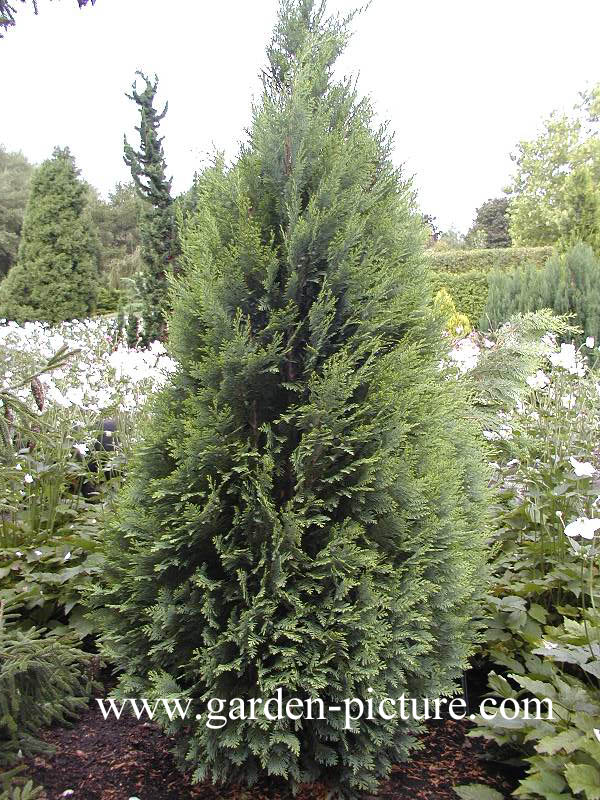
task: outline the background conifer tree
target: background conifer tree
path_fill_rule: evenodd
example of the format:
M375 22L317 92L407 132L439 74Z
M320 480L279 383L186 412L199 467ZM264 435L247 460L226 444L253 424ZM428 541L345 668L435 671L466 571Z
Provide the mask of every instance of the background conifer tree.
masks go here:
M4 276L16 261L16 259L25 210L29 194L31 178L34 168L21 152L7 152L4 147L0 144L0 278Z
M55 148L52 156L37 169L31 183L31 191L25 213L17 260L0 286L0 316L22 322L26 320L41 320L51 322L87 317L95 308L98 274L98 239L85 217L86 188L79 178L74 160L68 149Z
M123 672L119 691L129 697L188 696L199 714L209 698L270 698L281 686L284 699L321 697L326 706L342 704L345 698L436 697L452 690L473 644L474 595L483 586L487 496L481 455L458 384L441 373L442 338L431 314L421 253L423 231L411 186L391 161L392 142L385 129L375 129L369 103L358 98L351 81L333 82L332 69L348 38L348 21L329 17L310 0L284 1L271 47L262 103L255 109L249 141L230 170L218 162L197 181L198 211L184 224L182 274L175 286L168 347L181 365L170 386L157 396L117 516L107 536L107 567L90 600L99 613L105 655ZM333 711L321 720L230 719L222 730L207 727L207 719L167 722L182 759L198 779L252 781L280 775L292 785L321 779L337 794L372 789L411 748L416 723L364 718L345 731L342 713Z
M141 317L140 343L145 346L156 339L164 339L166 335L165 315L167 296L167 276L172 270L178 246L173 202L171 196L171 180L166 178L166 165L162 143L163 138L158 135L160 122L167 113L168 103L160 113L153 107L158 85L158 78L152 84L142 72L136 72L146 84L143 92L138 92L136 82L133 83L131 95L126 95L138 105L140 113L140 126L136 128L140 135L140 147L137 152L124 138L124 160L130 168L133 179L141 197L148 201L142 206L140 229L142 256L144 268L140 284L140 290L143 306Z

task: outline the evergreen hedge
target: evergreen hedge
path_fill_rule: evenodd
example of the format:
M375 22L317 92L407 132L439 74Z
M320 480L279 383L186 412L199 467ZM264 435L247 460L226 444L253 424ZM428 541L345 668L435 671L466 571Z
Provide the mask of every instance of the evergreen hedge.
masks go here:
M332 66L348 40L347 22L326 17L312 0L284 0L269 56L262 103L256 106L248 143L232 168L218 163L198 180L198 211L188 217L182 233L184 270L173 286L169 349L181 365L168 386L155 397L129 479L106 537L106 567L90 598L103 632L102 651L121 672L120 697L188 697L200 719L164 721L184 765L195 767L195 778L252 783L265 776L285 778L292 789L306 781L322 781L335 796L373 789L394 763L409 756L418 723L374 716L345 727L343 710L318 719L282 720L231 718L221 730L207 727L206 701L273 697L281 687L284 706L290 698L322 698L326 708L352 698L438 697L453 691L477 636L472 621L484 582L489 500L484 462L460 384L439 371L444 339L430 311L413 189L391 162L392 141L384 129L375 129L370 105L356 96L353 82L333 83Z
M487 272L494 270L511 270L528 263L541 267L553 253L553 247L543 246L545 247L518 247L464 250L460 249L454 249L442 250L430 249L426 251L427 260L432 270L454 273L460 273L472 271Z

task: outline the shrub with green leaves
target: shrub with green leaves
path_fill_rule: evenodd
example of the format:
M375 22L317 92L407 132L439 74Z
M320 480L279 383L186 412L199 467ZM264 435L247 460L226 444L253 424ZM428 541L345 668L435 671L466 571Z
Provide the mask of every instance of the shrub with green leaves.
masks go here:
M435 697L454 692L477 633L472 621L484 576L488 497L481 450L467 417L462 386L439 369L445 345L431 314L420 247L421 229L412 189L391 161L391 141L384 129L374 129L370 105L356 96L353 82L333 82L332 69L349 36L346 22L327 18L312 0L284 1L271 47L262 103L256 108L248 144L230 170L217 163L198 181L199 211L188 218L183 233L184 274L174 288L169 347L181 366L157 398L114 521L107 532L107 565L91 597L104 631L102 652L122 672L119 693L128 697L187 697L199 713L210 698L269 698L281 687L284 705L291 698L321 698L327 708L354 697ZM165 722L183 762L199 779L251 783L264 776L282 776L292 788L303 782L322 780L335 796L374 789L393 764L409 756L418 722L364 718L346 730L342 712L332 711L322 719L230 719L223 731L209 728L205 719Z
M523 759L528 771L513 796L530 800L554 798L597 800L600 784L600 685L599 540L600 520L597 515L597 454L591 451L600 431L600 405L595 373L588 374L584 352L595 362L594 352L584 346L581 353L566 344L550 356L550 368L529 376L530 394L502 417L510 435L493 437L497 448L498 530L493 539L495 586L487 601L488 625L483 654L493 667L488 685L498 704L503 699L518 702L522 710L512 719L505 719L498 713L491 719L477 718L478 727L472 735L485 737L504 747L504 757ZM552 700L553 719L527 717L523 703L525 699Z
M471 328L469 320L467 316L457 311L452 298L446 290L442 288L438 291L434 297L433 304L434 313L442 322L447 333L454 338L459 338L467 335L471 332Z
M98 261L99 243L84 212L86 200L86 188L79 179L74 160L68 149L56 148L52 156L37 169L31 182L31 191L25 213L17 261L0 285L0 316L14 321L37 320L53 322L86 317L95 309L98 275Z
M571 248L564 256L554 255L541 270L529 265L508 273L497 271L489 276L488 300L481 322L482 329L495 328L514 314L548 308L559 314L573 313L575 323L582 329L584 338L591 336L597 338L600 334L600 260L588 245L579 244Z

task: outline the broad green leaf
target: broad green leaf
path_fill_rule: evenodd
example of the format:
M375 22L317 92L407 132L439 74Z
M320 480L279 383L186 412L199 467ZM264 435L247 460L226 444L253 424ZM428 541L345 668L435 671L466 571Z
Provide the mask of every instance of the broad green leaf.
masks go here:
M503 800L503 795L492 788L484 784L467 784L453 787L454 792L463 800Z
M600 800L600 770L591 765L583 764L569 764L565 770L566 777L571 790L576 793L585 793L586 800Z

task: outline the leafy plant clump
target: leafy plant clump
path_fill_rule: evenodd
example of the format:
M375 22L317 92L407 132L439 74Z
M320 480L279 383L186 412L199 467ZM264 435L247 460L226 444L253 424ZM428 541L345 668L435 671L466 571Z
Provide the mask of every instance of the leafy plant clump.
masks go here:
M597 800L600 784L600 648L599 578L598 454L590 449L600 430L600 402L595 374L589 372L587 354L594 364L594 339L578 351L567 343L551 354L546 371L539 370L529 377L530 393L504 421L509 435L495 439L498 450L497 472L499 529L494 538L494 588L486 603L489 622L483 653L492 666L488 685L497 702L509 702L509 720L497 713L486 719L478 716L476 734L500 744L507 758L520 758L527 766L527 774L513 795L527 800L553 798ZM542 719L534 715L536 701L541 703ZM524 701L531 703L529 715Z
M419 723L377 716L345 725L343 712L332 711L320 719L231 718L219 731L206 725L206 701L274 697L281 687L284 706L291 698L322 698L326 709L350 698L433 697L453 693L477 634L472 622L484 576L488 497L481 450L467 418L465 392L439 369L446 345L430 308L421 253L422 232L411 186L391 163L391 140L385 129L374 129L370 105L357 97L352 82L333 82L332 69L348 38L348 21L329 17L310 0L284 1L269 56L262 102L256 109L248 144L230 170L217 161L198 181L199 211L187 217L183 232L183 275L174 287L169 346L180 367L156 398L116 517L107 534L107 566L90 598L104 631L103 652L122 673L119 692L126 697L188 697L200 719L164 721L185 766L193 767L196 780L252 782L277 775L292 786L320 779L336 796L374 788L395 762L408 757Z

